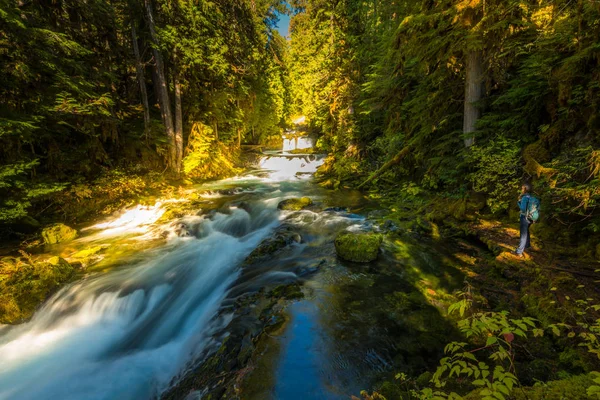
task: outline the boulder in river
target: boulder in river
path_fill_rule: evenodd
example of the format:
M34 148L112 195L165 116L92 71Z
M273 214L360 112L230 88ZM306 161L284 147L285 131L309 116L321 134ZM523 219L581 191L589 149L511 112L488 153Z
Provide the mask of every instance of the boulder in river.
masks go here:
M281 210L294 211L298 211L310 206L313 204L312 200L308 197L303 197L301 198L293 198L287 199L283 201L278 204L278 209Z
M334 242L337 256L347 261L358 262L364 263L373 261L377 258L381 244L383 239L382 235L371 233L363 233L343 232L337 236Z
M60 223L49 226L43 229L42 234L43 239L45 244L53 244L70 241L77 237L77 231L70 227L61 223Z
M302 239L301 237L292 227L284 225L277 229L273 236L263 240L255 250L246 258L245 263L248 264L252 264L258 260L275 253L288 246L295 243L301 243Z

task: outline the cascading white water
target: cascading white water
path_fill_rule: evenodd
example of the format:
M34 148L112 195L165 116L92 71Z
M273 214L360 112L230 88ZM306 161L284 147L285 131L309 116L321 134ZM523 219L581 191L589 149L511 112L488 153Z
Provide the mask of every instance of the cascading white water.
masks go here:
M30 322L14 327L0 326L0 399L145 399L157 396L179 375L211 347L214 333L226 326L231 316L217 312L229 288L239 275L241 261L280 223L276 203L290 193L281 191L282 180L297 180L296 171L313 172L320 162L315 158L288 158L271 156L261 161L261 167L270 171L266 178L245 178L268 189L250 211L232 206L227 213L217 213L211 217L186 216L182 221L191 232L187 237L170 237L162 246L142 252L135 262L126 262L108 273L95 275L65 287L45 303ZM153 207L136 207L109 221L93 226L80 241L94 241L134 234L141 238L159 231L155 223L164 211L160 203Z

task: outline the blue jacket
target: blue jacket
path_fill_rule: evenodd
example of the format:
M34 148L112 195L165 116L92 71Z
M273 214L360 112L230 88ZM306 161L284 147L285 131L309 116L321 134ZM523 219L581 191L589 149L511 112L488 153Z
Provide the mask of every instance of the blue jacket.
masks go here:
M528 203L529 205L529 200L531 196L529 193L524 194L522 197L517 203L520 209L520 211L522 215L526 215L527 211Z

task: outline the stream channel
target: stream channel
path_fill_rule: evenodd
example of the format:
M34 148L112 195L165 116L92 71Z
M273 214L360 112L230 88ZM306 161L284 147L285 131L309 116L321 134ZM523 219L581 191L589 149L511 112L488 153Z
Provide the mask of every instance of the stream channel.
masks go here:
M463 276L456 267L471 255L458 244L436 241L417 233L387 235L378 261L368 264L352 264L336 258L333 240L343 230L360 231L380 230L385 212L357 191L323 189L311 180L323 156L291 153L287 151L311 146L308 139L285 141L283 150L264 152L256 167L240 176L193 187L179 198L159 199L152 205L138 205L85 228L74 242L53 247L49 252L67 257L69 253L94 246L102 248L100 259L88 269L84 278L66 286L46 301L29 322L15 326L0 326L0 399L157 399L220 347L235 313L229 311L236 298L268 287L299 282L304 296L285 309L286 322L279 333L271 336L240 390L240 399L347 399L402 370L417 375L437 364L441 349L454 333L435 303L462 284ZM252 251L284 225L301 239L247 269L241 266ZM276 207L283 199L308 195L315 203L303 211L281 211ZM185 214L169 217L168 210L184 205ZM205 391L198 387L187 398L202 398Z

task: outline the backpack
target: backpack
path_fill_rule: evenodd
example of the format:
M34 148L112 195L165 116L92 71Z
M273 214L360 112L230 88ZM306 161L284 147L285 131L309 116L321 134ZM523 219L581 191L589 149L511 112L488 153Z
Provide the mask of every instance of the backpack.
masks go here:
M534 196L530 196L528 202L526 212L526 218L532 222L533 223L538 221L539 219L539 215L541 203L539 199L538 198Z

